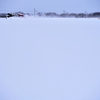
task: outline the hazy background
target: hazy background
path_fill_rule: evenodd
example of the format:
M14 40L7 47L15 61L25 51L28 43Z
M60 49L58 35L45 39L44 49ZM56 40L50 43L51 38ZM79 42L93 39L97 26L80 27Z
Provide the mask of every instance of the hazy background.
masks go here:
M34 8L38 10L36 11L45 12L51 12L49 11L53 12L62 13L64 9L67 12L74 12L78 13L80 12L84 12L86 11L90 13L91 12L96 12L98 11L99 13L100 9L100 0L0 0L0 12L11 12L20 11L33 13L34 9Z

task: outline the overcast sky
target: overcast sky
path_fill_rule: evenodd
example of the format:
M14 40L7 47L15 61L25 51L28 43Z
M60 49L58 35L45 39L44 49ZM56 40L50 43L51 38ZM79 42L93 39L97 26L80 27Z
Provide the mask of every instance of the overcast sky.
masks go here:
M88 11L86 12L94 12L98 11L99 13L100 9L100 5L99 7L100 1L100 0L0 0L0 12L10 12L21 11L33 13L33 10L34 8L38 10L36 11L45 12L55 12L62 13L64 9L67 12L76 12L76 13Z

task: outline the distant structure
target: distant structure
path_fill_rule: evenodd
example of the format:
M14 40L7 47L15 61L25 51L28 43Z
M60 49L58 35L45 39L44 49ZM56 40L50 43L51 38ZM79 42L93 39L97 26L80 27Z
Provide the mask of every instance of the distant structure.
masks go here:
M13 14L9 13L7 15L8 19L9 17L13 17Z
M11 13L1 13L0 16L0 18L6 18L13 17L13 14Z
M34 17L36 14L37 10L35 8L34 11Z

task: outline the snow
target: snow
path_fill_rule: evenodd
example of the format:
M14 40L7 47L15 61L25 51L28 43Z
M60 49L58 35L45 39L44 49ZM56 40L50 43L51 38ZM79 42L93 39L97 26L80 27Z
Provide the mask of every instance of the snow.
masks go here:
M100 90L100 20L94 18L88 19L82 18L84 19L66 18L35 18L29 17L31 18L16 18L4 19L0 19L0 100L99 100L100 98L100 94L99 96Z

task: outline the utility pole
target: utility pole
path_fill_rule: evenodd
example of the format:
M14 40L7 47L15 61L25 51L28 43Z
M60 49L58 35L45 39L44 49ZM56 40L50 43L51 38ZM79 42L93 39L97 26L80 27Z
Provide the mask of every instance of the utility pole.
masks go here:
M63 13L66 14L66 12L67 11L63 10Z
M36 10L34 7L34 16L35 16L37 11Z
M87 18L87 12L85 10L85 18Z

